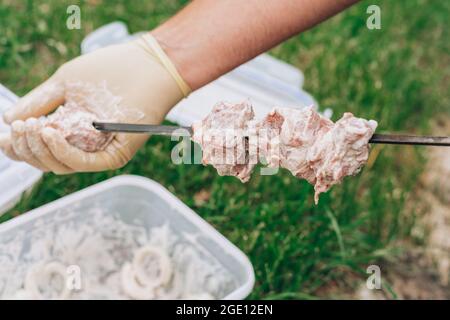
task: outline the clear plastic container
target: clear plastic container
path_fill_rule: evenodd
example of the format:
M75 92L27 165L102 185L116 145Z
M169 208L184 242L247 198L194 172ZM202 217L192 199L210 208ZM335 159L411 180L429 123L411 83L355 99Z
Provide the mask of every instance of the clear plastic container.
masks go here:
M42 172L22 162L16 162L9 159L0 152L0 215L14 206L20 199L23 193L31 189L34 184L41 178ZM2 114L17 101L18 97L10 91L0 84L0 132L9 132L9 127L3 121Z
M5 298L11 297L21 284L30 266L39 262L46 250L51 253L51 259L59 260L66 253L57 246L66 243L79 243L71 239L74 233L83 238L96 236L103 245L95 250L106 250L109 246L114 250L110 254L118 259L117 264L122 264L130 260L133 250L142 245L141 240L136 236L142 228L149 232L154 228L168 225L174 234L189 240L191 245L201 249L205 256L205 261L213 261L219 265L221 270L225 270L229 278L227 284L216 283L222 289L214 296L221 299L244 299L252 290L254 283L254 271L249 259L234 245L177 198L158 183L146 178L135 176L118 176L50 203L20 216L0 225L0 297ZM101 264L102 251L86 255L83 259L91 259L95 263ZM82 233L85 226L91 229L91 233ZM112 247L104 240L116 241ZM105 287L106 291L114 289ZM116 232L120 229L127 232ZM93 208L101 208L100 212ZM124 229L122 225L126 225L128 229ZM81 262L76 260L71 263Z

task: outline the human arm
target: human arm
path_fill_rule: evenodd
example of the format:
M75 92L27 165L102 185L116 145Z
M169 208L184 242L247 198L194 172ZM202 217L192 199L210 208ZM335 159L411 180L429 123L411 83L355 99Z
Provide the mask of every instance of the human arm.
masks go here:
M174 63L182 76L194 91L243 63L279 44L285 40L310 28L354 4L359 0L209 0L197 0L192 2L177 14L151 32Z

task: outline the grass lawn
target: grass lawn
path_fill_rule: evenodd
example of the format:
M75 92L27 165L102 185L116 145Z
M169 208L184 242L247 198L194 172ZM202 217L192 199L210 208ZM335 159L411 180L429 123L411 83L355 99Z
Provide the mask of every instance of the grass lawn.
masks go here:
M416 221L415 201L420 201L413 191L426 159L426 148L379 146L373 148L368 164L358 177L351 178L322 196L318 206L313 205L313 189L306 182L297 180L284 170L275 176L254 176L248 184L242 184L233 177L219 177L212 168L195 165L173 165L170 160L170 151L174 144L167 139L155 137L151 139L132 161L123 169L111 172L62 176L46 174L42 182L12 210L0 218L1 222L73 192L119 174L137 174L156 180L174 193L239 247L250 257L256 271L256 285L250 298L332 298L341 295L341 290L329 290L338 287L348 291L366 282L366 266L394 258L402 248L399 244L412 239L411 230ZM384 1L363 2L312 30L290 40L271 51L273 55L299 67L305 72L305 88L313 94L323 108L334 108L334 121L346 110L359 116L378 120L380 131L427 133L429 120L442 112L449 113L450 37L450 2L429 0ZM0 82L21 96L49 76L60 64L78 55L80 42L87 33L102 25L115 20L125 21L132 32L153 28L181 8L187 1L168 0L124 1L78 1L82 11L82 30L66 30L66 7L74 1L26 1L0 0ZM382 14L382 30L366 29L366 7L371 4L379 4ZM207 197L203 203L195 200L200 192ZM386 285L390 297L396 296Z

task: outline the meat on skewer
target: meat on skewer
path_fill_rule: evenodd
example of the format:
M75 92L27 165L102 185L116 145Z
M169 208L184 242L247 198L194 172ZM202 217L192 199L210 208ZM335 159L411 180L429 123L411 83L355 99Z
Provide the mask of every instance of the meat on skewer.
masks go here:
M230 104L221 102L215 105L209 115L201 121L193 125L193 133L192 140L198 143L202 147L203 153L202 161L204 165L212 164L217 170L219 175L226 175L235 176L243 182L247 182L256 163L249 162L249 152L247 134L254 116L253 108L249 103L245 102L238 104Z
M238 104L218 103L207 117L193 125L193 135L192 140L200 144L203 151L203 163L213 165L218 171L219 175L229 175L238 177L242 182L248 181L258 158L271 167L284 167L295 176L306 180L315 187L315 202L317 205L320 193L325 192L333 185L341 182L344 177L357 174L368 159L369 149L369 141L377 126L377 121L354 117L351 113L345 113L342 118L335 123L319 114L311 107L302 109L276 108L260 121L255 121L253 109L248 102Z

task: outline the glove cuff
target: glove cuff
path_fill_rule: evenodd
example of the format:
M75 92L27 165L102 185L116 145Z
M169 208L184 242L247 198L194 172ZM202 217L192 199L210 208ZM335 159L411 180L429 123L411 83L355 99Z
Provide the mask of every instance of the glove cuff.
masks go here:
M192 90L189 86L181 76L177 70L175 66L170 59L166 54L157 41L150 33L146 33L139 38L137 42L146 52L155 57L156 57L169 73L175 81L183 94L185 98L190 94Z

